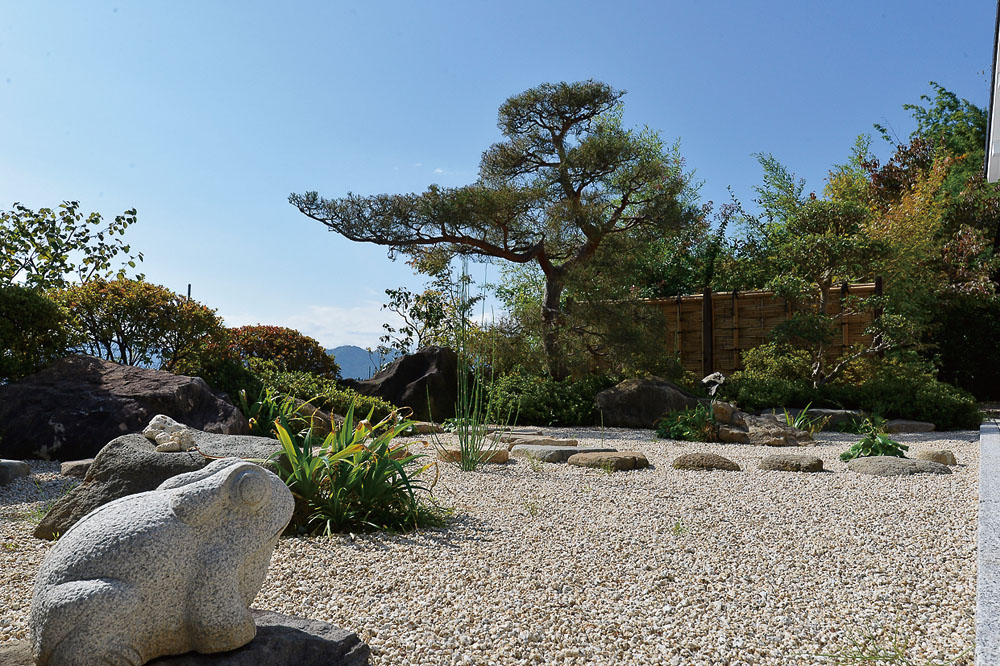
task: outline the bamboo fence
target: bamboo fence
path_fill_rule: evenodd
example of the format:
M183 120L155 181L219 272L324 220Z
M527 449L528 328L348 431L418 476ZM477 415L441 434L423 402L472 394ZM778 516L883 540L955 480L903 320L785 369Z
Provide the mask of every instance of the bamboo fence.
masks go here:
M742 352L768 342L768 333L792 314L790 303L768 291L726 292L712 292L707 290L702 294L688 295L662 299L652 299L647 302L662 309L666 320L665 342L668 350L677 353L684 368L704 376L717 371L727 374L742 368ZM850 297L864 298L882 294L882 281L878 277L874 283L841 284L838 297L831 298L826 314L836 317L842 333L828 352L830 359L836 358L853 345L872 343L871 336L863 333L877 315L870 310L839 317L844 311L844 302Z

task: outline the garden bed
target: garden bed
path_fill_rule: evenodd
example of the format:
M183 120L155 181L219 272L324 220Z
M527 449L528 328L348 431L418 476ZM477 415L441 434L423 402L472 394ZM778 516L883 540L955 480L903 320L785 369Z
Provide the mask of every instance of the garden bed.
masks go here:
M544 428L545 435L579 438L581 446L607 446L644 452L653 468L616 473L520 460L470 473L442 463L434 495L457 512L447 528L400 535L373 534L280 540L256 607L325 620L358 633L373 648L372 664L805 664L838 663L818 656L842 651L854 640L874 634L885 648L896 638L913 644L907 655L916 663L970 653L957 663L972 663L975 603L978 431L898 435L912 450L950 448L959 460L951 475L878 478L848 472L838 457L858 436L822 432L816 447L789 449L654 440L649 430ZM49 545L31 538L32 513L44 499L58 496L67 484L53 463L34 463L34 479L19 479L0 491L0 571L4 571L0 604L0 642L25 636L33 573ZM829 472L813 474L759 471L758 461L778 451L821 456ZM742 472L678 471L669 466L674 457L689 452L715 452L740 464Z

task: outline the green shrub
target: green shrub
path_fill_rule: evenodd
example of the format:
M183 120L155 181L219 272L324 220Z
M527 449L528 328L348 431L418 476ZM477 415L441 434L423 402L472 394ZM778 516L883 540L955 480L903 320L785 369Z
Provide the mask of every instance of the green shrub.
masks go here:
M381 420L399 409L390 403L377 397L363 396L351 389L339 388L334 380L305 372L295 371L283 371L277 368L273 362L251 359L249 365L252 372L263 386L279 394L309 401L318 408L337 414L344 414L353 404L359 413L367 414L372 411L372 419Z
M703 404L699 404L694 407L670 412L655 422L656 435L660 438L688 441L706 442L716 440L716 432L715 421L710 407Z
M224 340L225 334L220 318L209 308L161 286L139 280L120 278L113 280L95 279L54 292L54 298L70 312L70 330L81 339L79 351L125 365L150 366L189 375L200 367L200 357L206 350Z
M63 356L70 345L70 337L66 326L67 314L61 307L38 290L15 285L0 286L0 383L17 380L39 370L47 364Z
M597 393L615 384L615 380L605 375L591 375L576 380L570 379L559 381L546 377L533 376L517 371L498 378L491 387L492 421L502 420L509 415L517 415L517 423L531 425L559 426L593 425L599 422L599 415L594 403L594 398Z
M431 489L416 478L431 465L417 467L417 461L424 456L410 454L404 446L392 447L393 438L411 426L411 421L397 422L394 414L372 426L354 421L354 405L348 407L343 425L320 441L309 431L297 434L284 417L278 417L275 428L284 453L277 461L278 472L305 510L295 512L292 528L315 535L327 535L347 531L388 530L399 531L443 524L443 512L422 496Z
M229 341L228 348L231 354L246 363L250 358L271 361L280 371L305 372L331 379L338 379L340 370L333 357L327 353L318 341L291 328L259 325L228 328Z

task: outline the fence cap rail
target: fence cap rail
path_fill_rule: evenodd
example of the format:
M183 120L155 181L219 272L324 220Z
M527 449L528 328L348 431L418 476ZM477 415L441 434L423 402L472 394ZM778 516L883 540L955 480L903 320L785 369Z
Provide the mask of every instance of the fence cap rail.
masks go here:
M640 299L640 302L644 302L652 305L674 304L679 300L683 301L688 300L700 300L704 297L702 293L688 294L663 298L645 299ZM728 291L712 292L712 298L731 296L735 293L739 297L758 297L771 296L779 299L772 291L764 290L749 290L747 291ZM849 283L849 290L873 290L877 287L875 282L867 282L863 283ZM840 288L839 283L833 286Z

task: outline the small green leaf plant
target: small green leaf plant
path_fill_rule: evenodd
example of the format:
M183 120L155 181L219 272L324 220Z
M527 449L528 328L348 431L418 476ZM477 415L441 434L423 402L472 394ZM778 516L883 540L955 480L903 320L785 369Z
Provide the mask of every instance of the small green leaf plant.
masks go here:
M656 437L667 439L702 442L714 441L716 434L716 423L710 406L699 404L692 408L670 412L655 422Z
M446 512L435 504L429 496L432 486L416 478L436 464L418 465L424 454L411 454L405 444L392 445L393 438L410 428L413 422L392 414L373 426L368 418L355 422L353 404L348 410L343 423L321 441L309 429L296 433L286 416L278 416L274 425L283 452L274 456L278 473L296 498L296 512L292 520L292 529L312 535L328 536L335 533L378 530L401 531L443 524Z
M865 435L863 439L855 444L847 451L840 455L840 459L845 462L859 457L882 456L906 457L904 452L908 450L908 446L891 439L884 431L885 427L885 420L873 415L872 419L866 419L860 426L861 434Z
M826 426L831 417L812 417L808 416L808 411L812 403L810 402L794 416L786 409L784 409L784 418L786 425L814 434L820 431Z

